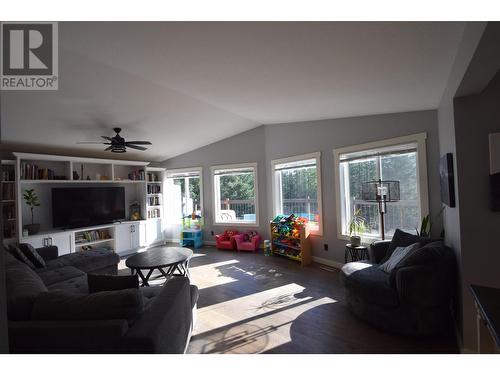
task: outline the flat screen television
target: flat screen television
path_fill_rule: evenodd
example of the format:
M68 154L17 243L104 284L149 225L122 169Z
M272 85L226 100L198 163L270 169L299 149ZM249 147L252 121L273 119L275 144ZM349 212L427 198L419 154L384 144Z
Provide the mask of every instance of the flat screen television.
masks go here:
M70 188L52 188L52 215L54 228L74 228L91 226L105 224L125 219L125 196L124 187L74 187Z

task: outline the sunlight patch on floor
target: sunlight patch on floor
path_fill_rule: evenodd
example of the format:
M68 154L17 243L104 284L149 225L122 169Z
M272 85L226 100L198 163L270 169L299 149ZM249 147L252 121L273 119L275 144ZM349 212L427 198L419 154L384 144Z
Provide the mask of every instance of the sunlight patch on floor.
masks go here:
M192 266L190 265L191 283L198 286L199 289L201 290L205 288L216 286L238 281L238 280L232 277L228 276L224 276L218 267L223 267L238 263L240 262L232 258L231 260L220 262L197 266Z
M198 309L198 324L194 331L192 343L192 352L217 353L256 353L265 351L291 341L290 328L294 320L300 315L311 308L336 301L327 297L316 299L307 295L307 291L300 285L292 283L283 286Z

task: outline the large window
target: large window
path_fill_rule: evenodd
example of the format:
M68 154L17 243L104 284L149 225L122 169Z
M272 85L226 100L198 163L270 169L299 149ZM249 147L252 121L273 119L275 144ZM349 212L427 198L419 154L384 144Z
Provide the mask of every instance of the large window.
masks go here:
M214 224L222 224L258 225L258 203L257 180L257 163L246 163L246 164L212 167L214 202Z
M398 202L387 203L387 212L385 216L385 229L386 235L389 239L397 228L411 232L418 228L422 217L427 214L428 210L425 146L425 134L416 135L334 150L336 168L337 200L338 216L340 220L338 224L338 231L339 237L344 238L349 235L348 227L353 214L357 211L365 220L366 228L362 236L368 238L381 238L381 224L377 202L370 202L362 200L362 183L379 179L386 180L395 180L400 182L400 198Z
M273 177L273 192L274 214L294 215L307 218L309 221L309 228L313 234L322 235L321 194L320 152L272 161Z
M173 170L167 171L166 190L167 194L165 203L168 223L172 224L180 224L185 216L190 215L194 212L198 215L202 215L202 168L190 168L183 170Z

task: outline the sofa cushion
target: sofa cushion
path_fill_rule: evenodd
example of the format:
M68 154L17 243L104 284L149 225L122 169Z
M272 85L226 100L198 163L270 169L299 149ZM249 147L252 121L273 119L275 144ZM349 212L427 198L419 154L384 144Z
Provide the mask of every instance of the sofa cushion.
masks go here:
M389 273L398 266L398 265L402 260L420 247L420 243L417 242L413 244L406 247L397 247L386 262L382 263L379 267L383 272Z
M163 288L163 286L155 285L156 286L152 286L140 288L141 293L143 297L143 300L144 310L147 310L151 305L156 298L161 292Z
M32 262L28 259L18 246L12 244L7 247L7 248L10 253L11 254L18 260L23 263L26 264L29 268L34 269L36 268Z
M39 254L31 244L27 243L19 243L19 248L23 253L31 262L37 268L43 268L47 265L45 261Z
M69 266L65 266L60 268L49 270L41 269L38 274L46 286L48 286L62 282L71 279L86 275L84 272L74 267Z
M139 284L138 275L126 275L122 276L114 275L103 275L87 274L89 293L94 293L102 291L119 290L133 288L139 288Z
M31 269L25 264L18 262L16 263L10 263L6 268L6 280L7 302L8 320L28 320L31 318L31 314L34 301L40 293L48 291L40 277Z
M86 274L80 275L82 276L75 277L46 286L49 291L57 290L61 290L76 293L85 294L89 294L87 278Z
M143 311L143 306L142 295L138 289L126 289L117 291L106 291L89 294L80 294L63 291L52 291L40 293L36 299L33 307L32 316L32 320L99 320L114 319L135 320Z
M380 263L385 263L390 257L397 247L406 247L417 242L421 244L422 246L428 243L436 241L437 240L419 236L413 234L402 231L400 229L396 229L396 230L388 247L387 253Z
M350 292L355 293L366 301L380 306L395 307L399 306L399 300L397 290L390 286L388 274L381 270L378 266L365 261L360 262L350 262L343 266L341 272L341 279L346 289Z
M95 250L81 251L61 256L54 260L47 262L47 268L51 269L64 266L73 266L85 272L90 272L111 266L118 264L120 259L118 255L114 252L106 249L97 249Z

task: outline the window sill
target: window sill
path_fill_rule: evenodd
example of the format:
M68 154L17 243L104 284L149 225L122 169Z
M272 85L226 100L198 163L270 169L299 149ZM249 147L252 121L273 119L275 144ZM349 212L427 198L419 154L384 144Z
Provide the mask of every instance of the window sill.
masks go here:
M374 242L383 240L379 237L361 237L361 241L362 245L370 245ZM346 241L350 241L350 236L341 234L343 235L337 235L338 239ZM386 240L390 240L393 238L391 237L386 237Z
M219 223L213 223L213 226L232 226L239 227L237 226L244 227L259 227L259 224L256 222L249 223L239 222L221 222L223 223L217 222Z

